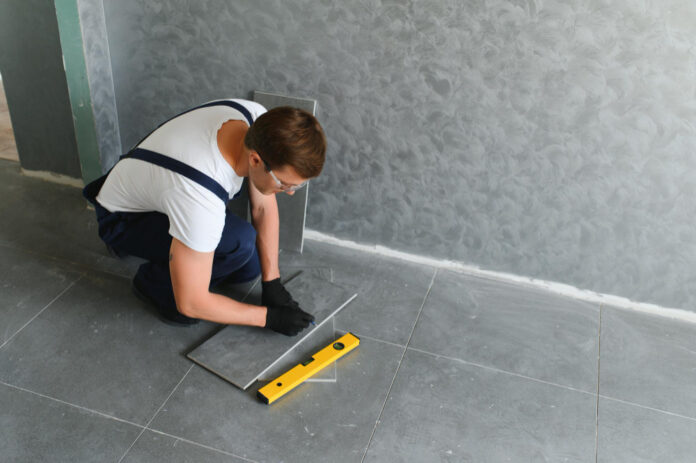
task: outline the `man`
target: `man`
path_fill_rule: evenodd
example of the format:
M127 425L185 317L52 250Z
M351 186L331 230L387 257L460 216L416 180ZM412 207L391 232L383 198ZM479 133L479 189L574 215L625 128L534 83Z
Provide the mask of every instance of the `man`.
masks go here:
M111 251L120 256L135 255L148 261L140 266L133 280L134 293L155 306L164 322L187 326L201 319L221 323L265 327L287 335L296 335L315 318L302 310L280 282L278 263L279 220L275 193L292 193L321 172L325 158L326 142L322 128L314 116L298 108L282 107L267 111L259 104L244 100L218 100L203 105L176 116L160 126L120 160L109 173L85 187L83 195L94 204L99 224L99 234ZM262 306L244 304L209 290L224 280L239 283L254 280L260 273L262 277ZM228 195L238 193L247 177L253 226L227 211Z

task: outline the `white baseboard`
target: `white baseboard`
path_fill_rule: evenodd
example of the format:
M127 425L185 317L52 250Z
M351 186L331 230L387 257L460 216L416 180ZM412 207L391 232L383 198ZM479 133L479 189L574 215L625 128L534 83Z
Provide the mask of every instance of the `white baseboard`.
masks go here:
M51 182L74 187L83 188L85 184L81 178L76 178L65 175L47 171L38 171L28 170L21 167L21 173L29 177L36 178L44 180Z
M649 303L633 301L624 297L599 293L574 287L566 284L526 277L500 272L485 270L478 267L454 261L435 259L423 256L402 252L378 245L367 245L341 239L313 230L305 229L304 238L311 240L374 254L441 269L445 269L475 276L528 286L548 291L552 293L593 303L655 315L693 323L696 323L696 313L682 309L665 307Z

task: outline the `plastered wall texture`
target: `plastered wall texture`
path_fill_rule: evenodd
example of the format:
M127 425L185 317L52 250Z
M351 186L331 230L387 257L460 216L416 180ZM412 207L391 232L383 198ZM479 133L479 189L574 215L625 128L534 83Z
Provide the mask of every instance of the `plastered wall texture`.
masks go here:
M122 152L111 65L106 27L102 0L78 0L77 2L83 39L84 51L95 125L99 147L99 152L102 169L115 164Z
M381 245L418 254L461 261L487 269L540 278L671 307L696 310L696 91L696 4L689 0L603 1L463 1L447 0L395 1L163 1L107 0L105 6L122 140L127 147L166 117L207 99L231 96L248 97L256 89L318 99L318 113L329 138L328 162L322 176L313 182L306 226L342 238Z

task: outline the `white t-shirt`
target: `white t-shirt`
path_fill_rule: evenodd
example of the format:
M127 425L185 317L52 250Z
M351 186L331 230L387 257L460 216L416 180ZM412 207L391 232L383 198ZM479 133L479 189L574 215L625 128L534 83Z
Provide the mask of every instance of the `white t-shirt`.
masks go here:
M225 222L226 204L211 191L182 175L170 170L142 160L125 158L118 162L108 176L96 199L105 208L111 212L119 211L132 212L158 211L167 215L170 223L169 234L192 249L201 252L210 252L215 250L220 240ZM216 181L232 196L241 189L243 178L239 177L223 157L217 144L217 132L224 123L230 120L241 120L248 123L243 114L232 107L220 105L190 111L167 122L146 138L138 147L159 153L180 161L200 171ZM252 101L232 99L247 109L254 120L267 111L264 107Z

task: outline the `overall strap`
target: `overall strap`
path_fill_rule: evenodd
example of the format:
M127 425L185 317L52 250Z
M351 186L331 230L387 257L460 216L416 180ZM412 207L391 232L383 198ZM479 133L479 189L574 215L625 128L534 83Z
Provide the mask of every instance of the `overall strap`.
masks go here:
M135 149L139 145L146 139L156 130L171 120L190 112L198 109L216 106L228 106L240 112L245 118L250 127L254 121L251 114L248 109L239 103L233 101L223 100L216 100L190 109L178 114L175 116L158 125L156 129L152 131L138 142L131 150Z
M229 200L229 196L226 190L216 181L207 175L192 167L180 161L153 151L139 148L135 148L125 155L121 156L121 159L131 158L145 161L173 171L186 177L202 186L212 192L217 196L226 204Z

